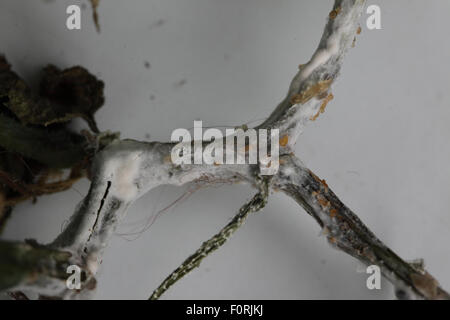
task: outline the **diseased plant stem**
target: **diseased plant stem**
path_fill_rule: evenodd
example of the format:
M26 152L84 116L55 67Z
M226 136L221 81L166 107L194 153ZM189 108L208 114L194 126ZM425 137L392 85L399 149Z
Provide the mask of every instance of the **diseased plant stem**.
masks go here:
M324 180L319 179L316 175L302 165L300 160L293 156L286 156L282 158L283 164L278 175L274 177L274 187L284 192L298 203L318 222L331 245L337 249L341 250L367 265L378 265L385 277L394 284L397 296L403 299L450 299L450 295L440 287L437 281L423 269L419 269L413 264L407 263L379 240L350 209L345 206L332 191Z
M213 252L221 247L234 233L237 229L243 225L249 214L259 211L265 207L269 193L267 178L260 185L261 191L254 196L249 202L244 205L230 222L215 235L210 239L204 242L196 252L190 256L175 270L163 281L153 293L149 299L150 300L157 300L173 285L180 279L199 266L203 259Z
M330 99L331 89L340 72L345 55L351 47L359 26L358 22L365 5L365 0L336 0L318 48L309 62L302 66L292 81L286 97L263 124L258 127L267 129L276 128L280 130L280 170L262 189L260 179L254 174L260 165L211 166L207 165L175 165L169 161L173 143L147 143L130 140L114 140L94 157L92 165L92 182L89 192L77 209L66 228L53 243L41 248L72 253L71 262L79 265L88 274L79 292L68 292L61 283L62 279L56 280L56 290L41 278L41 274L25 283L23 278L2 287L11 291L16 291L26 287L46 296L55 296L61 298L73 298L94 290L89 284L99 268L105 248L120 220L125 216L127 207L145 193L161 185L181 185L201 179L208 181L245 181L261 190L249 203L243 206L235 218L220 232L206 242L176 270L172 273L154 293L151 298L157 299L172 285L197 266L210 253L218 249L243 222L249 213L259 210L264 206L270 189L282 191L297 201L320 225L332 245L365 263L379 265L387 279L393 283L403 298L446 299L450 297L427 272L405 262L381 242L334 194L325 183L303 166L300 160L293 156L292 149L299 135L308 123L316 119ZM13 263L26 274L34 269L18 260ZM62 274L61 265L54 265L54 274ZM0 273L0 283L8 283L4 273ZM53 255L49 253L47 259L53 259ZM45 273L42 278L49 280Z

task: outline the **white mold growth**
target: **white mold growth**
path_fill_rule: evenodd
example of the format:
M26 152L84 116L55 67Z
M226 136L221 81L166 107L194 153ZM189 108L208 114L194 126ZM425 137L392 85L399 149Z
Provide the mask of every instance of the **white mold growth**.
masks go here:
M139 178L141 166L141 160L142 152L132 152L132 153L120 155L110 159L106 164L104 169L105 173L105 178L112 182L111 188L109 194L117 199L126 203L133 201L138 197L139 193L138 186L136 182Z

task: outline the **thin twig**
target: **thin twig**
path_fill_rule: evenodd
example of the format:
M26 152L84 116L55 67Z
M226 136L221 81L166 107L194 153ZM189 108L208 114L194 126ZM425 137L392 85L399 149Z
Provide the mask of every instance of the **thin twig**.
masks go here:
M250 213L257 212L264 208L267 202L268 194L268 184L265 180L261 185L261 190L247 203L243 206L232 220L228 224L209 240L205 241L197 251L186 259L183 263L166 278L153 293L149 299L150 300L157 300L173 285L179 280L191 271L199 266L202 260L210 254L221 247L245 221Z

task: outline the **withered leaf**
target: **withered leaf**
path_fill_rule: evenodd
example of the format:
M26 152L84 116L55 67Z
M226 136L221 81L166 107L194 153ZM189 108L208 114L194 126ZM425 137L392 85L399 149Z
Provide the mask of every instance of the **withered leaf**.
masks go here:
M47 99L54 105L61 109L55 110L53 119L47 119L46 124L57 122L64 122L76 117L81 117L87 121L93 131L98 132L93 116L104 103L104 83L88 72L85 68L78 66L67 69L61 71L54 66L50 65L44 69L44 76L41 82L40 89L41 96Z
M95 132L99 132L93 117L95 113L104 103L104 83L91 74L85 69L81 67L74 67L61 71L52 65L44 69L44 75L40 87L40 96L34 95L26 83L15 73L11 70L10 66L4 57L0 57L0 104L8 108L24 125L40 125L47 126L56 123L62 123L67 122L76 117L80 117L87 121L90 127Z

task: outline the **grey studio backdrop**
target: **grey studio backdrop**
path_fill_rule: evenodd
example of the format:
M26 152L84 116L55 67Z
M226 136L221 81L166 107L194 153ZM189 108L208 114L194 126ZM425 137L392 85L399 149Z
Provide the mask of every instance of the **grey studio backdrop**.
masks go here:
M307 62L318 43L333 1L267 0L102 0L99 9L101 33L96 33L87 1L2 0L0 6L0 47L18 73L33 84L37 83L40 68L49 63L63 68L80 64L105 81L106 104L96 116L101 130L120 131L125 138L167 141L175 128L192 128L194 119L202 119L204 126L234 126L266 117L284 96L298 65ZM450 44L448 40L450 1L446 0L370 0L367 4L378 4L382 11L382 30L369 31L362 20L362 33L347 57L338 83L333 89L334 99L320 118L309 126L297 143L296 152L311 169L327 182L339 197L388 245L405 259L424 258L428 269L446 289L450 288L450 231L450 178L449 165L450 109L449 70ZM163 299L224 299L390 299L394 297L392 286L383 279L381 290L367 290L365 269L354 259L329 247L313 219L291 200L275 193L264 211L251 217L226 245L203 262L201 266L174 286ZM198 190L186 200L167 210L146 230L150 218L185 192L186 188L160 187L137 201L111 241L98 276L97 299L146 299L162 280L202 243L228 222L238 209L254 192L245 184ZM25 203L18 206L2 237L8 239L34 238L43 243L53 240L87 191L89 183L84 179L67 192L39 198L37 204ZM81 31L68 31L65 26L67 5L83 3Z

